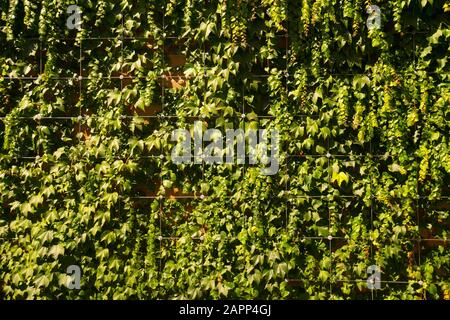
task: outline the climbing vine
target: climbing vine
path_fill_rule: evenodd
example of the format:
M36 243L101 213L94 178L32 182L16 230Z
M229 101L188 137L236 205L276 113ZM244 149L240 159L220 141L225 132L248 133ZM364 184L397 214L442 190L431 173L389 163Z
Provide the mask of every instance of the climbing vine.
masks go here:
M162 299L167 298L360 299L450 299L450 261L449 240L450 214L450 121L448 1L438 0L301 0L65 1L57 0L0 0L0 299ZM193 121L201 121L203 128L275 128L281 133L280 170L273 176L261 176L258 166L231 164L175 164L171 158L171 131L180 128L192 130ZM67 28L67 7L74 4L80 7L83 21L79 30ZM82 270L80 290L67 288L67 267L77 264ZM381 269L381 289L367 289L367 267L375 265ZM368 6L379 6L381 26L368 28Z

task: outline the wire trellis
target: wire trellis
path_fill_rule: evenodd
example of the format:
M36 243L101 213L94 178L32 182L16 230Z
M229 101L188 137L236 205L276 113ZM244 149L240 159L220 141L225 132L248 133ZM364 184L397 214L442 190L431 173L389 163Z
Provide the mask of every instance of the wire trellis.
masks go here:
M77 41L79 46L79 72L78 77L49 77L46 81L71 81L78 82L79 98L83 96L82 80L120 80L120 90L124 90L124 80L146 80L146 77L137 77L125 75L125 71L121 63L121 76L97 77L83 76L83 45L85 41L94 40L117 40L117 37L88 37L66 38L57 38L63 41ZM209 201L210 195L180 195L168 196L164 195L140 196L128 197L132 200L159 200L159 234L158 238L161 255L164 241L178 241L182 237L163 236L163 227L164 205L167 199L176 200L194 200ZM381 154L374 154L372 143L369 141L369 152L362 154L333 154L330 145L330 139L327 138L327 154L305 154L301 156L282 152L287 162L283 168L285 175L289 175L289 161L295 158L316 157L327 158L328 183L331 184L331 159L368 157L373 158L384 158L391 155ZM78 116L48 116L44 115L25 117L17 117L13 119L37 121L52 120L56 121L67 120L78 121L79 131L82 132L82 121L89 119L102 119L106 117L98 115L84 115L80 107ZM290 201L303 198L308 199L331 199L326 195L291 195L288 180L285 181L284 188L285 196L281 198L285 203L285 218L284 225L287 231L290 221ZM8 81L40 81L44 72L43 57L44 38L26 38L25 41L38 41L40 46L39 67L40 76L4 76L0 79ZM165 82L161 80L162 94L162 109L161 114L148 116L136 115L120 115L116 120L133 119L162 119L167 118L178 119L180 116L164 114L166 107ZM349 237L328 235L330 236L302 236L296 237L299 241L308 240L328 241L328 252L331 262L328 274L333 275L333 250L332 241L337 240L347 241ZM284 55L286 65L283 74L288 78L290 56L289 37L289 30L286 30L286 34L276 36L287 40ZM117 160L140 159L167 159L162 149L160 155L118 156L112 158ZM125 35L124 18L121 19L122 28L120 52L122 62L124 58L124 40L147 40L149 37L129 37ZM419 238L402 238L397 241L422 242L439 242L448 243L450 239L444 238L422 238L419 234ZM417 183L416 197L400 197L399 199L410 199L416 201L417 226L420 226L419 207L419 200L430 198L421 194ZM333 295L333 284L346 282L353 283L364 282L368 279L335 279L329 278L329 296ZM416 73L416 34L426 34L427 32L404 32L412 35L413 49L413 67ZM162 69L165 70L166 64L165 41L171 39L180 39L173 36L163 36L162 61ZM203 73L198 76L204 77L204 86L207 87L208 69L205 63L207 53L203 47ZM370 73L329 73L325 76L342 76L346 77L357 76L370 76ZM370 231L373 232L374 217L375 209L372 200L369 208L370 216ZM382 280L378 281L382 284L411 284L411 281L393 280ZM41 154L34 156L8 157L17 160L34 160L42 158ZM294 279L287 275L286 282L293 285L301 285L302 279ZM331 198L356 199L361 199L361 196L349 195L338 195ZM246 115L244 97L246 88L242 87L242 115ZM370 260L374 262L375 250L371 241L370 246ZM276 119L278 116L264 115L255 115L260 119ZM328 229L332 230L331 212L328 207ZM201 170L202 181L205 179L205 163L201 163ZM159 276L163 271L163 262L160 255L159 260ZM321 115L300 114L293 117L318 117ZM267 74L256 74L251 77L260 78L269 78ZM421 247L419 244L418 257L418 265L421 265ZM290 90L287 80L285 84L286 96L288 98ZM376 289L371 289L371 295L372 301L376 296ZM204 241L206 237L196 237L190 237L197 241ZM163 171L161 167L160 172L160 184L163 184ZM450 196L443 196L433 200L448 200ZM199 116L187 116L184 118L197 119L203 119ZM240 115L234 117L241 122L246 122ZM162 15L163 30L166 28L164 14ZM234 236L226 239L220 238L219 241L236 239ZM0 120L5 121L9 118L5 116L0 116ZM158 75L158 79L166 79L166 75ZM111 159L111 157L96 157L96 159ZM371 194L370 199L375 200L377 195ZM220 116L208 116L209 120ZM244 174L248 168L244 163ZM372 190L372 178L370 184ZM427 74L434 74L432 71ZM121 199L126 198L120 195Z

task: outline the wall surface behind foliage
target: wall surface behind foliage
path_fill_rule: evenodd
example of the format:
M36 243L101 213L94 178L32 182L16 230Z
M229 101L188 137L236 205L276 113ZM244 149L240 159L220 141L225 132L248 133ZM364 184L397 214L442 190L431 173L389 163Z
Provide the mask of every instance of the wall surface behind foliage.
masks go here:
M188 298L335 299L450 299L450 186L450 170L449 1L415 0L364 1L360 0L163 0L82 1L74 0L0 0L0 299L25 298L62 299ZM257 165L219 164L175 164L171 158L173 129L192 128L194 121L202 121L203 128L263 128L279 130L281 139L278 174L262 176ZM67 288L67 268L74 264L82 269L80 290ZM366 282L370 265L381 268L381 289L369 291ZM380 28L368 28L368 5L377 5L380 10ZM67 27L74 14L66 9L75 3L81 9L82 29Z

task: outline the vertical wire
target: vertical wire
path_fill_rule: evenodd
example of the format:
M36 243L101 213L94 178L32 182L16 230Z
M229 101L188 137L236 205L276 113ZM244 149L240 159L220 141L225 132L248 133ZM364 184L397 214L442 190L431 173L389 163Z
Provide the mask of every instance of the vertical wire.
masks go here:
M369 248L369 253L370 265L374 264L374 252L372 234L373 236L373 220L374 202L375 200L373 188L374 188L373 182L374 178L374 160L373 153L374 153L372 141L375 134L372 132L372 136L369 141L369 156L368 158L370 162L369 180L370 196L369 194L370 200L370 225ZM374 288L370 289L371 297L372 302L375 299L374 294ZM371 112L373 107L373 103L370 103L369 112ZM376 157L376 161L379 162L379 157ZM372 73L368 76L371 77ZM377 163L377 169L379 164ZM366 267L366 272L367 270L367 265ZM367 276L367 271L366 275Z
M202 94L202 98L203 104L206 104L206 100L207 84L208 79L206 75L206 51L205 44L202 44L203 48L202 52L203 52L204 56L203 57L203 69L204 74L203 81L203 88L204 92ZM201 164L202 176L202 181L205 182L205 156L204 154L205 142L202 137L202 145L201 158L202 160ZM200 120L202 124L201 129L203 135L203 120L207 121L207 117L200 114ZM202 191L200 192L202 197L204 196ZM194 134L195 136L195 131Z
M420 230L420 216L419 212L420 198L420 194L419 177L417 172L416 177L416 197L417 195L416 204L416 213L418 232L418 239L417 243L418 247L418 266L420 277L421 275L421 248L422 244ZM416 49L416 28L413 29L412 36L412 40L413 62L413 68L415 74L417 72ZM416 105L416 101L413 97L413 106L415 111ZM413 18L415 15L415 6L413 6ZM425 291L422 291L422 298L425 294ZM423 121L423 117L419 118ZM417 124L415 125L416 129L417 129ZM414 246L413 248L413 254L414 252ZM415 263L415 258L414 261Z
M206 69L206 53L205 42L202 45L203 75L202 74L203 88L204 92L202 92L202 98L203 104L206 104L207 80L208 81ZM202 137L202 148L201 155L202 163L201 161L202 178L202 182L205 182L205 164L204 149L205 143ZM200 258L202 262L200 267L201 269L201 274L204 275L205 273L205 256L203 253L204 249L204 245L199 245L199 250ZM202 135L203 135L203 120L207 120L206 116L204 117L201 113L200 116ZM206 197L203 193L203 191L200 191L201 202L205 201ZM199 241L201 241L203 235L200 235ZM193 134L195 139L195 125ZM195 156L195 150L194 152L194 158ZM195 163L195 157L194 160ZM177 39L178 41L178 36ZM195 197L195 192L194 195Z
M285 167L285 179L286 177L285 186L285 191L284 196L286 197L285 202L285 231L286 233L285 238L290 240L289 233L289 201L288 182L290 178L288 168L288 157L284 155L285 161L284 159ZM287 21L286 26L285 42L286 48L285 54L286 66L286 70L285 74L286 80L285 85L286 103L286 107L288 104L289 85L288 87L289 80L289 55L290 53L288 40L289 32L289 24ZM286 281L289 277L289 263L288 256L289 255L285 254L285 261L287 268ZM286 17L288 17L289 8L289 4L287 1L286 6ZM278 150L278 158L282 153L282 149L281 151L278 145L279 152ZM279 139L279 143L284 147L282 140L283 139Z
M288 231L289 218L288 217L289 195L288 184L289 178L290 180L288 167L289 165L288 161L289 157L285 155L290 152L284 152L280 149L279 151L278 157L283 153L285 160L285 169L286 179L285 183L286 211L286 231ZM289 87L288 82L289 84L289 60L290 54L288 38L289 34L289 22L286 25L286 32L285 36L286 46L286 53L285 57L286 63L286 84L285 82L286 106L288 103ZM286 8L287 16L289 11L289 5L287 2ZM281 140L280 143L284 148L284 145Z
M39 72L40 76L42 76L43 70L43 43L42 39L39 39L40 52L39 63Z
M421 258L422 242L422 238L420 232L420 218L419 209L420 201L418 198L416 201L416 211L417 219L418 231L419 231L418 235L419 237L417 241L418 250L418 267L420 274L421 272ZM424 297L425 293L423 290L422 295L424 299Z
M242 128L244 132L244 145L247 145L245 144L246 136L245 115L245 86L242 86L242 113L240 118L238 122ZM250 168L250 158L245 155L247 153L245 152L244 151L244 155L243 174L244 178L245 178L247 171L247 166L246 162L248 159L249 163L248 168ZM234 148L234 143L233 145L233 150ZM247 150L250 151L250 149Z
M165 0L164 2L162 14L162 34L161 36L163 41L162 44L162 53L161 51L162 56L161 67L162 71L161 80L161 88L162 92L161 103L162 104L161 109L164 118L165 106L165 82L167 81L166 77L165 66L165 61L166 57L165 50L166 44L165 23L165 19L166 7L167 3ZM157 44L156 36L154 40Z
M332 286L331 271L333 258L332 253L332 236L330 232L331 232L331 213L329 204L329 200L327 199L326 203L328 214L328 223L329 245L329 255L330 259L329 280L329 293L331 298L332 292ZM330 127L330 122L328 122L328 126L330 133L330 134L327 139L327 182L330 187L331 182L330 169L331 171L330 157L331 159L330 153L331 155L330 145L331 133L332 131Z
M124 53L123 55L124 47L124 19L123 14L122 12L121 29L122 29L121 34L121 39L120 58L120 73L119 77L120 83L121 93L123 90L123 75L125 71L124 68ZM111 80L111 73L110 75L109 74Z
M166 82L164 67L165 69L165 44L166 40L165 35L165 24L166 0L164 3L162 10L162 38L163 42L162 47L162 74L161 89L162 87L161 107L162 113L164 113L165 107L165 80ZM163 241L162 218L164 211L165 200L163 194L159 194L159 234L160 249L159 270L159 274L160 282L162 279L163 268L162 263ZM160 186L164 185L163 184L163 163L164 159L163 150L161 147L160 162ZM160 121L159 125L161 125L161 120L157 120ZM154 41L157 41L155 37Z
M373 211L374 203L375 199L373 193L373 182L374 176L373 169L374 171L373 164L373 152L372 137L369 141L369 157L371 164L371 169L369 173L370 177L369 176L370 198L370 235L369 239L370 251L370 259L371 263L374 263L373 240L372 238L373 232ZM371 292L371 300L374 300L374 290L372 287ZM377 161L379 161L379 159L377 156ZM370 106L372 107L372 103Z
M418 268L421 277L421 258L422 242L422 238L420 232L420 213L419 208L421 200L420 191L419 178L417 173L416 178L416 197L417 195L416 204L416 213L418 232L419 230L418 237L419 237L417 242L418 250ZM413 68L415 73L417 72L416 51L416 42L415 29L412 34L412 39L413 61ZM413 104L415 110L416 107L416 101L417 100L413 99ZM425 298L425 292L423 289L422 293L422 297ZM415 7L413 7L413 14L415 10ZM421 121L423 121L423 117L420 117ZM417 130L417 124L416 127ZM413 252L414 254L414 249Z
M80 41L79 46L79 74L78 78L79 90L79 97L80 103L78 121L78 125L79 143L81 143L82 137L83 136L82 129L82 106L81 102L82 96L83 70L83 56L82 52L83 48L83 39L81 36L79 40Z

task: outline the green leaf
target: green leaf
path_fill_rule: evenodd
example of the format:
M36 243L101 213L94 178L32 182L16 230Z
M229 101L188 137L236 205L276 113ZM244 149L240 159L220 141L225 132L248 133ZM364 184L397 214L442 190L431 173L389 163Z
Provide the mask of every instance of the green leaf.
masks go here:
M277 264L277 268L276 270L277 274L281 277L285 277L286 273L287 275L288 268L287 264L284 262Z
M322 282L326 282L328 280L329 276L329 272L325 270L322 270L319 272L318 279L322 281Z
M334 172L332 173L331 182L336 182L337 180L339 187L344 182L348 183L349 181L349 176L344 172Z
M432 295L436 295L438 293L437 286L435 284L431 283L432 284L429 284L427 289L429 293L434 294Z
M64 254L65 250L63 246L61 245L53 245L50 249L48 253L48 255L54 256L52 257L55 259L57 259L59 256Z
M50 282L49 278L45 275L43 275L34 281L34 283L37 288L45 287L44 288L48 287L48 286Z

